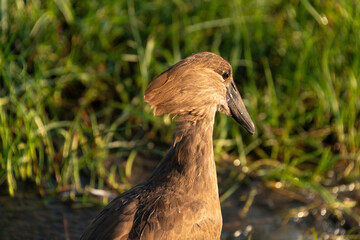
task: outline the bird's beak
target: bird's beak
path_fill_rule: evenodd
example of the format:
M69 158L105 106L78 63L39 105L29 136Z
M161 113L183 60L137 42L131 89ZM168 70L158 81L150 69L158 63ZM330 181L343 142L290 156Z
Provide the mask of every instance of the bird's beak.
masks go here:
M251 118L248 113L240 95L233 81L232 80L227 88L226 98L227 102L227 103L231 113L231 116L250 133L253 135L255 132L255 126Z

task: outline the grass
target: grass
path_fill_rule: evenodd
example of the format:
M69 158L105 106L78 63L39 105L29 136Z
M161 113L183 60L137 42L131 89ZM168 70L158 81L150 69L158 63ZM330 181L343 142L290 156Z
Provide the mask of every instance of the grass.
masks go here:
M143 93L148 83L169 66L194 52L209 51L220 54L232 64L236 81L257 128L256 136L250 137L226 116L218 115L214 132L216 159L220 171L230 171L229 175L221 177L220 189L223 200L239 187L243 180L250 177L260 178L270 186L279 183L285 190L317 195L320 200L312 208L325 207L341 220L347 214L360 223L358 200L343 196L338 189L342 187L359 192L360 166L360 6L356 1L313 1L303 0L281 1L172 1L97 1L12 1L2 0L0 6L0 185L7 187L10 195L15 195L18 181L34 181L40 191L70 189L73 193L82 191L85 184L95 188L112 188L121 192L132 186L128 182L138 155L153 151L153 143L171 143L173 124L168 117L153 118L150 107L143 102ZM117 163L109 167L109 158L115 158ZM236 159L236 167L231 166ZM83 182L83 176L89 181Z

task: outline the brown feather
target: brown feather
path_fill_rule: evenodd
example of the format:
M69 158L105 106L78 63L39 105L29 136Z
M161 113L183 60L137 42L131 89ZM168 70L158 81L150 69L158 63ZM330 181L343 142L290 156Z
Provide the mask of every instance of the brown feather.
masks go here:
M206 239L219 239L222 226L222 219L218 191L216 169L213 154L212 134L215 114L217 109L226 114L231 115L227 102L226 95L227 88L232 80L231 68L230 64L220 57L212 53L197 53L177 63L151 82L145 92L145 100L154 108L154 115L167 114L174 114L178 116L176 134L172 147L147 181L120 195L104 208L87 229L81 239ZM226 69L231 73L228 80L223 79L222 74Z

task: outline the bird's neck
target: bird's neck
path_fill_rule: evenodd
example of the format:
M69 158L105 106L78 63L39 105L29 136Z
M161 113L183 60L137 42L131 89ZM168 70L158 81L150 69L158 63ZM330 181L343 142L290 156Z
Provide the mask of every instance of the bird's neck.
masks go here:
M205 188L216 197L218 197L218 191L216 169L214 160L212 136L213 132L214 119L216 108L209 114L199 119L191 119L191 116L180 116L177 120L177 128L176 135L173 146L154 172L153 177L157 178L162 175L161 180L166 184L179 186L180 185L186 189L191 189L194 191L203 192Z

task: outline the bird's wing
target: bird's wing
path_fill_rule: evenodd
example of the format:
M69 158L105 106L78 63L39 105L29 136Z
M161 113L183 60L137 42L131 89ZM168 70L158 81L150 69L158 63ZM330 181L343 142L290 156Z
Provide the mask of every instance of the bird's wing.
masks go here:
M212 231L211 228L216 220L210 219L206 210L208 207L206 202L183 198L179 193L163 192L152 189L151 191L139 193L135 188L119 196L106 206L88 227L81 238L81 240L110 239L123 240L127 239L138 240L186 239L184 237L199 235L199 239L217 239L213 237L203 238L209 236L216 236L221 226ZM146 189L137 189L141 191L146 191Z
M124 239L128 239L128 235L131 230L133 226L133 222L135 214L137 210L138 203L138 199L134 197L134 193L131 191L120 195L107 205L96 217L91 223L82 235L81 240L91 240Z

